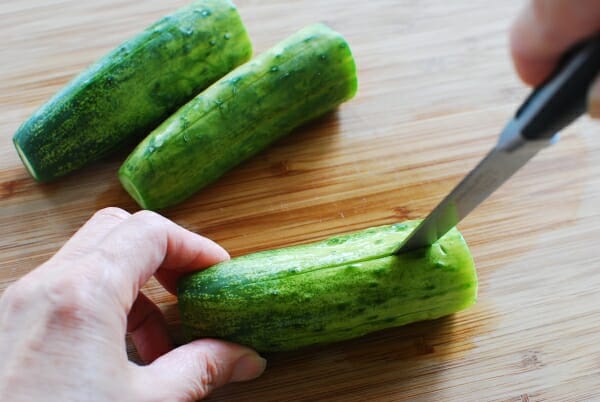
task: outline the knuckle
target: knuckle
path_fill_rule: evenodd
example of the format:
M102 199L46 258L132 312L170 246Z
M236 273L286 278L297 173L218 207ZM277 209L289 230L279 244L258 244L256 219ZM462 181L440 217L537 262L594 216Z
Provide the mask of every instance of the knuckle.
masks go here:
M155 212L148 210L142 210L135 212L132 216L136 219L149 223L154 223L165 220L167 218L165 218L161 215Z
M164 227L166 223L166 219L160 215L152 211L143 210L137 212L132 215L132 219L134 220L136 224L144 228L145 232L153 235L157 235L163 232Z
M167 231L170 221L166 218L152 211L143 210L135 213L132 218L144 233L144 236L153 244L161 249L166 247L166 238L165 234Z
M120 208L114 207L108 207L101 209L94 213L92 217L93 220L104 220L109 219L111 220L122 221L128 218L130 215L128 212Z
M199 397L204 397L210 393L211 391L220 386L223 381L223 372L221 367L216 358L209 355L203 355L198 361L200 365L199 370L201 374L199 380L198 387Z
M92 287L88 285L87 281L84 276L75 274L62 277L52 280L44 285L44 296L53 315L59 318L65 323L74 322L78 322L88 318L94 313L93 302L93 296L91 292Z

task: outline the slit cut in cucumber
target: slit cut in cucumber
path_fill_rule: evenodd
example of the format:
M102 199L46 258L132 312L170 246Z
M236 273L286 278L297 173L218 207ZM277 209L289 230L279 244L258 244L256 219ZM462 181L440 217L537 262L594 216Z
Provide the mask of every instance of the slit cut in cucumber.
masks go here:
M183 277L178 283L178 301L183 326L190 339L206 337L216 337L247 345L260 351L281 351L355 338L375 331L453 314L474 304L477 296L477 278L474 263L468 247L458 230L453 229L431 246L398 255L392 254L396 248L417 225L417 220L401 224L381 226L338 236L318 242L254 253L234 258L204 270Z

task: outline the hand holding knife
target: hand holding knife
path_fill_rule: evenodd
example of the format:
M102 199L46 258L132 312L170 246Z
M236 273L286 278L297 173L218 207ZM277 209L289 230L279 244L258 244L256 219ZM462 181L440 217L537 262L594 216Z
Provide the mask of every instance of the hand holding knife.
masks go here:
M584 113L586 109L586 96L590 86L600 71L600 35L572 49L549 79L535 89L520 107L501 133L496 145L487 155L441 202L417 227L396 250L396 255L433 244L446 233L455 226L543 148L556 142L558 138L558 132L567 126Z

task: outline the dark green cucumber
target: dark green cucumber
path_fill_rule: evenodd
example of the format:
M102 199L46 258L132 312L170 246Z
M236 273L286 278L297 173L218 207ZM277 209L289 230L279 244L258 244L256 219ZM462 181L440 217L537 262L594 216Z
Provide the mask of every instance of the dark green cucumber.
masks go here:
M125 144L137 142L177 109L206 87L251 57L251 43L235 6L228 0L198 0L153 24L134 38L125 42L83 72L38 110L17 130L13 140L20 157L32 176L39 181L49 181L70 172L104 156Z
M335 237L319 242L255 253L230 260L182 278L178 285L179 307L184 328L190 338L215 337L247 345L260 351L280 351L355 338L374 331L452 314L473 304L477 295L477 279L474 264L467 245L459 232L454 228L433 246L400 255L391 254L415 226L417 222L406 223L378 227Z
M119 177L124 187L144 209L161 209L179 203L218 178L230 169L303 123L333 109L355 94L357 85L355 64L349 46L342 36L324 25L319 24L306 27L248 63L240 66L211 86L183 107L151 133L132 153L120 168Z

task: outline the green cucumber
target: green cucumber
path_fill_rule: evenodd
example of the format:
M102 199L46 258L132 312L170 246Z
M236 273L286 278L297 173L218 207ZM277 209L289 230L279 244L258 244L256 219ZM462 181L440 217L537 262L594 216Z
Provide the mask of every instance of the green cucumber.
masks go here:
M340 34L321 24L307 26L251 61L237 68L211 86L183 107L157 128L139 144L120 168L119 176L124 188L145 209L162 209L179 203L218 178L230 169L303 123L333 109L354 95L357 87L356 68L349 46Z
M260 252L235 258L181 278L178 284L178 301L183 327L189 338L216 337L246 345L260 351L281 351L350 339L383 329L445 316L466 308L477 300L477 279L473 260L467 245L458 230L453 229L432 246L400 255L392 255L394 250L419 222L412 222L376 227L314 243Z
M39 181L50 181L103 157L126 144L137 142L176 110L209 85L252 56L251 44L246 30L234 5L228 0L198 0L161 19L133 38L125 42L83 72L34 113L18 130L12 140L23 162L32 176Z

